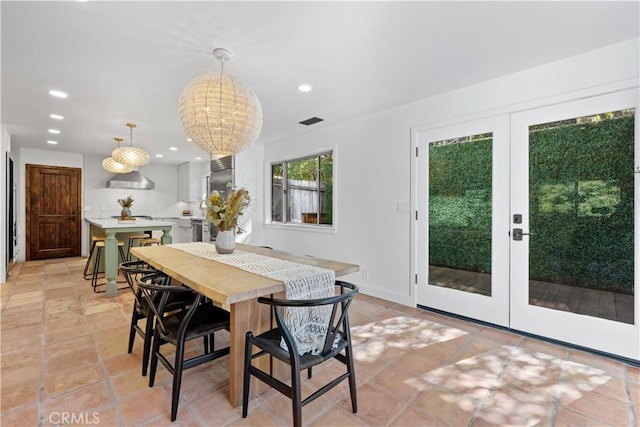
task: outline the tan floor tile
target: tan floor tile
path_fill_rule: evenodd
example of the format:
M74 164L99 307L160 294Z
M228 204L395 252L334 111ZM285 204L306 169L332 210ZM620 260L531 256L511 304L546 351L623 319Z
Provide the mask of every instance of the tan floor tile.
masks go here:
M518 347L528 353L535 355L540 354L545 356L542 357L546 357L550 356L562 360L566 359L568 352L566 348L553 344L530 338L524 336Z
M77 368L88 365L98 366L98 359L97 354L92 347L87 347L85 348L69 349L69 353L53 358L49 358L45 359L45 368L47 372L53 372L73 368Z
M1 332L2 336L0 346L3 355L6 354L18 351L25 351L30 353L39 354L43 346L42 342L43 340L43 336L40 332L40 327L36 327L37 333L34 333L34 328L30 328L29 332L25 333L14 333L12 337L7 336L7 332L3 330Z
M526 393L522 391L511 387L501 386L494 390L491 395L484 403L482 408L476 415L473 425L512 425L517 426L550 425L554 407L554 399L550 399L546 396L542 395Z
M120 403L120 411L125 425L139 425L155 418L161 416L166 420L166 425L171 425L170 418L170 400L171 392L163 387L154 386L153 388L147 388L132 395ZM180 417L181 409L179 405L178 412L178 417Z
M606 382L606 383L595 388L594 392L602 395L620 400L625 402L628 401L628 398L625 385L625 382L617 378L612 378Z
M0 425L10 427L14 426L18 427L27 426L35 426L39 425L39 419L38 408L36 404L20 408L6 412L3 411L0 416Z
M259 396L259 400L262 406L266 408L271 412L276 415L288 425L292 425L293 421L293 407L291 399L274 390L269 390L269 392ZM337 389L334 389L303 407L302 412L303 424L307 424L318 416L331 408L338 402L343 399L344 393L340 393ZM312 387L303 380L303 387L302 398L304 399L318 388ZM249 407L254 407L258 400L254 398Z
M47 300L53 300L61 298L68 298L74 296L75 292L73 288L65 287L64 288L48 289L44 292Z
M403 411L390 425L396 427L421 426L437 427L446 425L443 421L436 417L423 412L423 411L414 407L410 406Z
M595 393L585 393L584 395L567 406L571 409L575 410L588 416L601 421L609 425L620 426L629 422L629 406L627 402L624 402Z
M371 426L382 426L386 425L402 410L406 407L406 403L401 400L387 394L381 392L365 384L358 389L358 419ZM351 411L351 404L350 400L345 398L340 400L338 405L345 411ZM379 403L384 401L384 405Z
M1 375L2 386L11 386L30 381L37 381L40 376L40 361L38 356L38 360L33 360L31 364L27 364L17 365L11 368L2 368L2 377Z
M45 355L46 359L53 359L72 356L76 350L93 349L94 345L93 338L88 335L80 335L78 336L71 336L66 340L61 342L49 343L45 346Z
M265 426L282 427L288 426L288 424L277 415L262 407L258 407L253 409L250 407L247 418L243 418L241 417L231 423L231 425L239 427L249 426L254 427L263 427Z
M114 394L117 400L122 401L126 400L131 395L147 389L149 381L148 376L143 377L140 370L135 369L110 378Z
M464 426L468 424L472 416L481 403L467 397L460 397L453 391L441 388L431 388L419 394L416 399L414 405L418 406L428 414L437 417L450 426Z
M195 400L202 396L212 394L229 384L229 376L228 363L225 365L216 362L204 364L194 368L189 369L183 372L183 375L180 395L182 400L187 402ZM228 360L228 357L224 361Z
M640 367L633 366L629 365L625 365L626 377L627 381L631 383L638 384L640 384Z
M23 382L8 386L1 385L0 392L2 396L2 400L1 404L2 412L9 411L16 407L37 402L39 397L39 381L36 379L31 381Z
M359 383L366 381L380 372L387 366L389 362L372 361L372 362L363 361L357 360L354 356L354 361L356 376L356 381Z
M89 328L82 322L72 322L67 326L63 326L68 323L56 324L49 323L47 325L45 337L47 346L48 344L67 342L80 337L89 338Z
M52 413L59 412L68 412L77 414L84 413L93 413L96 408L104 407L111 404L111 396L108 387L104 382L98 383L79 388L67 393L51 398L45 399L44 412L45 418L49 418Z
M44 377L44 392L46 397L50 397L76 389L83 386L99 382L104 382L105 380L100 367L96 365L83 365L85 366L71 368L52 372L45 372Z
M59 298L52 300L47 300L45 303L45 315L47 316L58 313L65 313L72 312L84 315L82 305L77 297L75 295L64 298Z
M110 377L114 377L125 372L131 371L135 371L141 375L142 371L142 352L140 351L130 353L123 353L107 359L103 359L103 363Z
M493 341L501 345L510 345L514 346L519 344L523 339L520 335L506 331L489 327L486 327L479 331L480 332L476 335L481 338Z
M591 354L579 351L571 351L569 357L569 361L589 366L603 371L612 376L619 378L624 378L624 372L623 365L621 362Z
M595 419L566 407L558 408L558 411L554 421L554 427L573 427L577 426L586 427L602 427L607 425L602 422L602 420ZM609 426L613 427L618 427L623 424L616 424Z
M190 403L191 409L197 413L202 420L209 421L215 420L221 425L227 425L235 420L241 418L241 408L233 408L230 404L228 398L228 388L227 387L214 394L203 396ZM255 398L249 402L249 415L261 405Z
M369 384L376 386L380 390L405 401L412 400L418 393L427 389L430 385L424 382L419 375L411 373L393 366L389 366L382 372L371 380Z
M480 356L487 353L492 353L496 354L497 351L502 349L504 346L493 340L487 339L479 335L472 335L470 341L462 348L460 352L456 354L454 362Z
M360 418L360 410L358 414L353 414L350 409L346 410L340 407L336 407L322 414L307 425L315 427L330 426L353 427L362 427L371 425ZM305 420L303 416L303 424L305 424Z

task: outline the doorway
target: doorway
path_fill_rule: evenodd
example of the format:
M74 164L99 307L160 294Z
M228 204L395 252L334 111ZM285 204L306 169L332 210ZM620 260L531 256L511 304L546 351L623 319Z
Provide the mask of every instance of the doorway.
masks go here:
M81 255L81 169L75 168L26 164L26 260L33 260L77 256Z
M639 301L635 291L638 211L634 201L639 192L640 173L634 173L638 157L638 134L635 117L638 100L636 91L626 91L420 132L416 140L419 152L416 169L418 218L416 232L417 304L525 332L640 361Z

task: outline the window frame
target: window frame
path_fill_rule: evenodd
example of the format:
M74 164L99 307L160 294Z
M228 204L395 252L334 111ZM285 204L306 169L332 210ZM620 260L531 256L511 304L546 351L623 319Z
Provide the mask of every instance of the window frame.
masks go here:
M298 156L284 160L272 161L269 164L269 187L270 191L269 216L265 224L274 228L284 228L286 229L299 228L322 232L334 232L336 223L335 218L335 190L333 193L331 211L331 224L324 224L320 223L320 217L321 195L320 186L322 182L320 178L321 173L320 170L322 156L330 155L332 160L331 182L335 188L335 149L327 149L308 155ZM288 165L299 161L314 159L318 172L318 176L316 180L316 191L317 195L315 201L318 207L318 213L315 223L301 222L291 222L291 207L289 201L289 194L288 189L289 185L287 177ZM281 196L282 213L281 213L282 221L274 220L274 186L273 171L276 166L281 166L282 170L282 181L280 184L282 190L278 192Z

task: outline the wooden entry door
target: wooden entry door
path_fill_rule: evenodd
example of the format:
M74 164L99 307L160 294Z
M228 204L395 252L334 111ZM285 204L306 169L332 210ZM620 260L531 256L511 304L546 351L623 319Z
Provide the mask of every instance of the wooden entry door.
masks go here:
M32 260L76 256L81 256L81 169L76 168L36 165L27 164L26 169L26 260Z

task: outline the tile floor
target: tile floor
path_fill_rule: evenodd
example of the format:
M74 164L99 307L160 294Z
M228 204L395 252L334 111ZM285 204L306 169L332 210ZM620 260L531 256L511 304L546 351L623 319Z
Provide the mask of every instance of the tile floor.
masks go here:
M354 303L351 316L356 360L359 412L351 414L346 383L302 409L304 423L310 426L480 426L484 425L637 426L640 421L640 369L627 364L456 319L398 305L360 294ZM81 274L85 259L73 258L16 264L11 270L10 281L0 286L1 304L1 426L6 427L80 424L107 426L169 426L170 375L161 366L154 388L148 388L146 379L140 376L141 346L138 338L132 355L126 353L128 328L133 299L131 294L123 290L116 299L94 294ZM251 401L248 419L241 419L241 408L232 408L227 401L227 358L186 371L176 426L210 426L225 425L286 426L291 424L290 401L272 390ZM332 364L314 371L312 385L332 371Z

